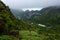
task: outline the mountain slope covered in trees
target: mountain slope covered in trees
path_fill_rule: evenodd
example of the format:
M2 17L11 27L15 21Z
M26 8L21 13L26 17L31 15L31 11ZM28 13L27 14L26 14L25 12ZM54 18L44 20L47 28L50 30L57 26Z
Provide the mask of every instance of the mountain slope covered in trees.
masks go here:
M22 10L21 14L20 14L22 17L20 17L20 16L18 17L19 18L19 17L22 18L20 20L26 21L27 22L34 24L35 26L37 25L38 28L38 31L37 32L39 35L42 35L41 37L43 36L44 37L43 39L39 39L39 40L55 40L56 39L56 40L59 40L60 37L60 32L59 31L60 31L60 7L59 6L50 6L50 7L43 8L42 10L39 11L36 10L36 11L33 11L33 10L32 11L27 10L23 12ZM43 24L46 25L46 27L40 27L40 26L38 26L37 24ZM22 13L23 15L21 15ZM18 14L19 15L19 14ZM27 32L26 33L27 33ZM29 33L29 32L28 32ZM40 36L39 36L40 37Z
M14 32L17 34L15 36L19 34L18 31L17 32L15 31L17 30L18 30L17 23L16 25L17 20L11 12L8 6L6 6L1 0L0 3L0 34L1 40L9 40L7 39L13 40L13 37L12 39L11 35L14 36L13 34ZM9 37L9 35L10 35L10 36ZM18 40L18 39L17 38L17 40Z
M22 19L32 22L39 23L43 23L44 24L50 22L48 23L55 24L53 23L58 24L60 24L60 20L59 22L60 18L60 6L52 6L44 8L42 10L38 11L39 10L33 11L34 10L30 11L28 10L24 11L20 11L22 12L15 14L18 15L18 19L20 17ZM13 13L15 13L14 11ZM13 10L12 9L12 11L13 11ZM17 11L16 10L16 12L17 12ZM17 16L16 15L16 17L17 17Z

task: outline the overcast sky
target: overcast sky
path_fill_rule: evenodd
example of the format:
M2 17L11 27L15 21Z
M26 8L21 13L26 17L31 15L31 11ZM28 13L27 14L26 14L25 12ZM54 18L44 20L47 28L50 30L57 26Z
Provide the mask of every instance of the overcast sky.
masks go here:
M19 9L24 8L41 8L54 5L60 5L60 0L2 0L3 2L11 8L15 8L18 9L21 8Z

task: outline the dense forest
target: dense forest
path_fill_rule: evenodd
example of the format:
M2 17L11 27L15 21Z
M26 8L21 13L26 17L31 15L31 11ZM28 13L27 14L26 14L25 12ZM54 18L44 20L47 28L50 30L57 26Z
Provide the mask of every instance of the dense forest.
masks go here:
M43 8L42 10L38 11L39 10L33 11L34 10L30 11L28 10L24 11L20 10L20 11L12 9L11 9L7 6L1 1L0 2L0 40L60 40L60 7L58 6L54 6ZM40 25L40 26L37 24L42 24L46 26L44 27Z

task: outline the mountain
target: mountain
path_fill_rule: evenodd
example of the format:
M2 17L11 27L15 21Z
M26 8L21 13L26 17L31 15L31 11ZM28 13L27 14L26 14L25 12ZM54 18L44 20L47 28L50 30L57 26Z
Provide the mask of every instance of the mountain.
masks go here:
M11 11L15 17L20 19L21 18L22 18L24 11L11 8L10 9Z
M21 20L31 23L39 25L38 24L43 24L46 25L47 27L52 27L54 29L54 28L57 28L56 30L58 30L60 28L60 21L59 21L60 20L60 6L50 6L50 7L46 7L39 11L37 9L36 11L33 10L32 11L26 10L26 11L24 11L24 12L22 11L21 14L20 14L22 17L19 16L21 18ZM22 16L21 14L23 14ZM19 15L19 14L17 13ZM22 12L23 12L23 13Z
M19 10L19 13L18 10L14 9L12 10L11 8L11 12L19 19L25 20L26 21L30 20L32 23L32 20L34 21L35 18L39 18L36 16L40 16L41 14L40 15L40 10L37 10L33 11L35 10L29 11L30 10L22 11L24 10ZM33 19L32 19L32 18L33 18Z
M57 6L46 7L46 8L44 8L42 10L39 11L36 10L36 11L34 11L32 10L32 11L26 10L26 11L18 11L18 10L14 10L14 9L12 9L12 13L9 7L5 5L2 1L0 1L0 38L1 40L60 40L60 7ZM45 27L39 26L37 24L40 24L41 25L41 24L45 24L46 26ZM42 23L40 24L40 23ZM19 17L20 17L20 18ZM19 19L18 19L19 18Z
M60 25L60 20L59 22L60 18L60 7L58 6L50 6L52 7L47 7L42 9L40 12L41 15L36 18L37 19L31 18L37 21L36 23L39 23L47 25L58 25L56 24Z
M31 22L35 22L35 23L42 23L42 24L47 24L47 23L50 23L50 24L60 24L60 21L59 20L60 20L60 7L57 6L46 7L46 8L44 8L38 12L36 11L32 13L32 12L30 14L29 13L27 13L28 14L28 16L31 15L29 19L29 21L31 21ZM34 13L34 14L33 13ZM32 15L33 14L33 15ZM27 17L26 17L27 18Z
M18 18L22 19L29 22L34 22L34 23L42 23L42 24L47 24L47 23L50 23L50 24L60 24L60 21L57 21L60 20L60 16L59 15L60 15L60 7L59 6L50 6L50 7L43 8L42 10L38 11L38 10L34 11L33 9L32 11L26 10L26 11L19 11L19 14L17 10L16 12L13 12L14 10L12 10L13 13L16 13L16 15L15 16ZM16 15L18 15L17 17ZM17 12L17 13L16 12ZM52 22L53 22L53 23ZM55 23L54 23L55 22Z
M27 21L31 23L42 24L43 24L47 26L48 28L49 26L53 28L54 29L55 27L57 31L60 27L60 20L59 22L60 18L60 6L51 6L49 7L43 8L42 10L38 11L26 11L28 12L24 11L26 12L25 15L22 19L25 19L23 20ZM32 16L32 14L33 14L33 15ZM30 16L29 17L29 15L30 15Z
M32 11L26 10L26 11L23 11L18 14L18 11L13 12L13 10L11 11L14 13L16 12L17 15L18 15L18 16L16 16L18 18L20 17L20 20L22 20L22 21L18 21L18 23L17 24L19 24L21 26L19 28L20 31L19 31L20 39L22 39L25 40L26 39L26 40L29 40L30 39L30 40L60 40L60 21L59 20L60 20L60 7L59 6L50 6L50 7L43 8L42 10L38 11L36 10L36 11L32 10ZM42 26L38 26L38 23L39 25L44 24L45 25L45 27L42 27ZM18 16L20 16L18 17ZM22 15L21 15L22 14ZM22 17L21 16L22 16Z

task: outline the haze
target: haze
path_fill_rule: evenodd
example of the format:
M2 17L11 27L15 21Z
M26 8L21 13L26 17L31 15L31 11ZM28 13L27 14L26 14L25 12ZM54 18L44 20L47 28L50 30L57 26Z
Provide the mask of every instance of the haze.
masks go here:
M40 8L40 9L44 7L51 6L60 5L60 0L2 0L3 2L11 8L16 9L22 9L31 8L35 9L36 7L36 9Z

